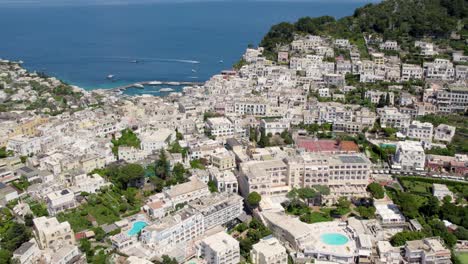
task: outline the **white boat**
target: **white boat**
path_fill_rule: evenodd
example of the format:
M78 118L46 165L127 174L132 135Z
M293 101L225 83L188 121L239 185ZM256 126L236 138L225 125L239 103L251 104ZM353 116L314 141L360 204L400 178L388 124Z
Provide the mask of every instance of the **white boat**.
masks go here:
M192 69L192 71L193 73L198 72L194 69Z
M137 83L133 85L134 87L139 88L144 88L144 85Z
M169 82L166 84L171 85L180 85L180 83L178 82Z
M152 85L158 85L162 84L162 82L156 81L152 81L147 84Z
M224 63L224 61L222 60L220 60L219 63Z
M107 77L107 79L112 79L114 76L115 75L109 74Z
M175 90L171 88L170 88L163 88L158 91L160 92L170 92Z

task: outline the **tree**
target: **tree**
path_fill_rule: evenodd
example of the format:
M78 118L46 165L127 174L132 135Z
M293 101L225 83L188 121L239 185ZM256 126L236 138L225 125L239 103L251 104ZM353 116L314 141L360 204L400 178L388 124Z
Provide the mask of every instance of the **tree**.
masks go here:
M85 253L88 260L89 261L91 260L94 255L94 250L93 252L91 244L88 239L82 239L81 238L79 247L81 251Z
M384 94L382 94L381 96L380 94L379 100L377 106L379 108L381 108L385 106L386 104L386 98Z
M34 217L32 216L34 215L28 214L24 216L24 221L26 226L31 227L34 225L33 220Z
M420 209L420 211L423 215L428 216L433 216L438 215L440 209L440 205L439 201L436 197L432 196L429 196L427 201Z
M170 175L170 164L168 160L164 149L161 149L159 156L159 158L156 163L155 168L155 175L159 177L164 180L166 180Z
M257 207L259 204L261 200L261 195L256 192L250 192L247 198L247 203L252 207Z
M377 199L381 199L384 198L385 192L382 186L379 184L375 182L369 184L367 188L367 192L368 190L372 195L373 197Z
M424 238L425 236L422 232L416 231L403 231L396 234L390 239L390 243L394 246L401 246L405 245L406 241L418 240Z
M134 186L144 178L145 173L144 169L141 165L137 164L128 164L119 168L117 180L121 185L123 189L126 189L131 186Z
M209 190L211 193L218 192L218 189L215 182L211 180L208 183Z
M407 193L400 193L400 195L396 198L398 199L398 203L400 206L402 213L406 216L412 219L412 218L416 218L418 215L419 204L416 199L417 199L417 196Z
M156 261L157 264L178 264L177 260L174 258L172 258L167 255L162 255L161 261Z
M185 179L186 170L185 170L184 166L180 163L176 163L173 168L172 173L175 177L176 181L179 183L183 182Z
M374 218L376 209L374 206L367 207L363 206L358 206L356 210L360 215L362 218L366 219L370 219Z
M317 197L318 194L314 189L306 187L307 188L301 188L297 190L298 195L302 200L308 204L309 204L309 199L313 199L313 198Z
M28 229L27 229L25 225L14 222L6 229L2 236L2 239L0 243L1 248L5 249L12 252L15 250L22 244L30 239L31 235Z
M258 146L263 148L269 146L270 142L269 144L269 139L266 134L264 129L261 129L260 134L260 140L258 142Z
M460 240L468 240L468 229L464 228L463 226L459 226L454 232L454 235Z
M9 264L11 263L10 260L12 258L12 254L11 251L6 250L4 249L0 249L0 264Z

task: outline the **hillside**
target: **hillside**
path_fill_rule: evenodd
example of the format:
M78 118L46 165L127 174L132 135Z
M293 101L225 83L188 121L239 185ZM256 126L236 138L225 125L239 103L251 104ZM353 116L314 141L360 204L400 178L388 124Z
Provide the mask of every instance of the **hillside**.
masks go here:
M389 39L398 41L403 44L417 38L448 39L453 32L460 35L462 41L468 34L468 0L385 0L377 4L369 4L363 7L356 9L353 15L336 20L332 17L326 16L316 18L306 17L301 18L293 24L285 22L272 26L259 45L265 47L266 55L271 55L278 45L291 43L295 34L329 35L336 38L347 38L357 43L363 37L363 33L378 34L385 40ZM447 44L467 48L458 40Z

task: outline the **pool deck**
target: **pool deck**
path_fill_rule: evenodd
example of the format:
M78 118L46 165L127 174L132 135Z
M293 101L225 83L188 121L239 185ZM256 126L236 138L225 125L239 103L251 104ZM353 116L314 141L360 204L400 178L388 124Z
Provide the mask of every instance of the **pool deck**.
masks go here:
M338 221L334 221L330 222L325 222L310 224L309 227L312 231L313 237L310 242L305 245L305 252L312 253L316 253L326 255L331 255L341 257L353 257L356 253L356 243L352 235L351 231L347 228L346 223ZM330 245L326 243L322 240L321 236L325 234L332 234L340 234L348 238L347 242L341 245Z

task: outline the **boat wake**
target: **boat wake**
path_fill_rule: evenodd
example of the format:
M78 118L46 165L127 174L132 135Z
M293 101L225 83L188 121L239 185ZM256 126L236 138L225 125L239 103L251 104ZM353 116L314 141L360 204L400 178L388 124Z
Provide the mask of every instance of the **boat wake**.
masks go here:
M141 62L146 62L150 61L157 62L168 62L183 63L194 64L198 64L201 62L196 60L180 59L174 59L170 58L168 59L164 58L142 57L138 57L118 56L108 56L106 57L85 57L88 58L92 58L108 60L116 60L124 62L136 62L134 61Z

